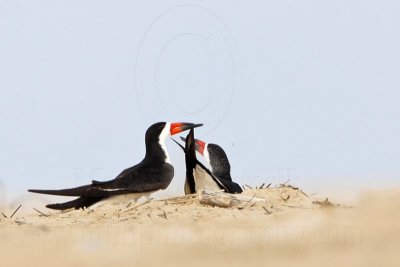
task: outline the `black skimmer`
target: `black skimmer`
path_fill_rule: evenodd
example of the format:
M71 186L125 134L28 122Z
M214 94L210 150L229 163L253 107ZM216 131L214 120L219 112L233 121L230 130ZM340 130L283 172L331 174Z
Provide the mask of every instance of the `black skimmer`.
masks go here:
M211 143L207 143L201 140L195 139L195 145L196 151L200 153L203 156L210 167L210 171L216 176L227 180L232 181L232 178L230 173L231 167L227 156L224 150L219 145ZM182 141L186 142L186 139L184 137L180 137Z
M52 204L45 206L50 209L63 210L73 208L77 209L90 206L102 200L115 196L124 195L128 194L134 198L144 195L149 195L154 192L162 189L166 189L172 180L174 175L174 169L171 164L165 144L166 137L197 127L202 126L202 124L182 123L171 123L162 122L154 124L147 129L145 136L146 153L144 158L140 163L121 172L117 177L112 180L106 181L94 181L90 184L74 188L57 190L44 190L30 189L29 192L63 196L77 196L77 199L67 202L59 204Z
M192 194L197 192L201 190L216 191L223 190L228 193L241 193L242 191L241 187L237 183L233 182L231 178L229 173L230 169L229 162L227 161L229 167L228 171L229 177L225 176L219 176L214 173L207 168L200 162L196 159L196 142L194 138L194 130L191 128L189 133L185 140L185 147L184 147L174 140L185 152L186 170L186 177L185 184L184 188L185 194ZM224 174L224 172L219 172L220 174Z

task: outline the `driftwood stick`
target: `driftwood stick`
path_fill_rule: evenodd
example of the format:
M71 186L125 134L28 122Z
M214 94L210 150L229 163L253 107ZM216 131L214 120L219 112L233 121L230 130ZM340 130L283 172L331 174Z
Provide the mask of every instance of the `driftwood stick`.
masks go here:
M8 218L3 212L2 215L4 218Z
M237 208L242 209L248 206L251 206L259 202L265 202L265 199L246 196L241 195L237 194L231 194L223 192L214 192L200 191L197 196L200 204L222 207L227 208Z

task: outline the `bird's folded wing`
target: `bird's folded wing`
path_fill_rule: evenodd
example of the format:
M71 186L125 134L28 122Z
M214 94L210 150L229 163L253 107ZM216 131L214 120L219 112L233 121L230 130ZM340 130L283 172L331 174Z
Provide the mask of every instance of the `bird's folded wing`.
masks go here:
M200 168L202 168L211 178L212 176L212 178L220 187L225 189L225 190L227 189L224 185L220 180L220 179L213 175L212 172L199 161L196 158L196 165L200 166Z
M221 178L218 178L220 182L224 184L224 188L227 190L225 191L232 194L237 193L242 193L243 191L241 187L236 183L230 180L225 179Z
M160 189L164 189L168 186L169 182L168 181L156 182L158 181L150 182L141 182L147 180L143 179L133 181L129 181L129 178L121 178L103 182L94 181L92 184L78 187L74 188L54 190L30 189L29 192L44 194L63 196L70 196L93 197L106 197L123 194L137 193L155 191Z
M219 177L215 175L207 168L200 162L196 159L197 162L196 162L198 166L199 166L205 171L206 171L209 176L222 188L228 193L241 193L242 191L241 187L236 183L232 181L225 179Z

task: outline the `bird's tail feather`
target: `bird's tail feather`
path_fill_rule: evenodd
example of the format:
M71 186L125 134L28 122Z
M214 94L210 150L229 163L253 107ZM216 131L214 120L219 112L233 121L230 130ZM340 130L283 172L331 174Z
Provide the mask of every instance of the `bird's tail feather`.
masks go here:
M74 188L65 189L55 190L30 189L27 191L31 192L36 193L53 195L66 196L81 196L85 194L89 190L92 188L92 185L84 185L86 186L82 186Z

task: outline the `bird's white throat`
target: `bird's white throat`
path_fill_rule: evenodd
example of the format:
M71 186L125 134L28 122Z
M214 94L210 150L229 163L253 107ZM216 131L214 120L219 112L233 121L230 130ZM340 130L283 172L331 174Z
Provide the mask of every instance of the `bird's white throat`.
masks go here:
M165 127L164 128L159 136L159 144L160 146L164 152L166 157L166 162L171 164L170 158L167 150L166 145L165 143L167 138L170 134L170 123L166 123Z
M208 149L208 143L205 144L203 155L204 153L204 157L210 168L210 171L213 172L212 167L210 161L210 159Z

